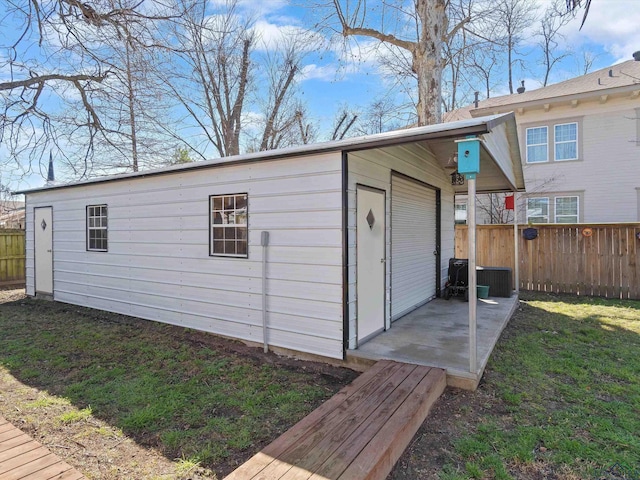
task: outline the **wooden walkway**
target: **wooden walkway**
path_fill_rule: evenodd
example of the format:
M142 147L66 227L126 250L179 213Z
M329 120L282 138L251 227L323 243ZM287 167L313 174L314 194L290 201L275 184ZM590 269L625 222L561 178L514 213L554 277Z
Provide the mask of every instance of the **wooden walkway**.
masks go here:
M229 475L225 480L268 480L283 479L338 480L362 480L385 479L427 416L432 405L442 393L446 385L446 372L441 369L383 360L378 362L362 375Z
M87 480L84 476L67 464L36 441L0 416L0 479L5 480Z

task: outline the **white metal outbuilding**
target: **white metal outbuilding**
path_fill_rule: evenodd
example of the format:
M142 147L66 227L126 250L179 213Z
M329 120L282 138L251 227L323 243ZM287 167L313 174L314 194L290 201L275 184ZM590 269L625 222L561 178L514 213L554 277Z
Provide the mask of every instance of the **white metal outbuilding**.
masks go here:
M346 349L352 349L392 326L392 321L438 295L446 279L448 260L454 253L454 194L465 192L465 185L452 186L450 173L444 169L455 149L455 140L473 136L481 138L481 171L476 184L478 192L521 191L524 187L514 114L505 114L295 148L238 156L25 191L27 219L27 294L193 328L250 341L266 344L283 349L342 359Z

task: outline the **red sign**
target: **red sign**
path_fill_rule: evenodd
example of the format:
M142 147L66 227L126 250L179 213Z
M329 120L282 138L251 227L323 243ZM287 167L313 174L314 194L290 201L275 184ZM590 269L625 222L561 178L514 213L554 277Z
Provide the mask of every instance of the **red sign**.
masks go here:
M514 195L509 195L511 196L505 196L505 209L508 210L514 210Z

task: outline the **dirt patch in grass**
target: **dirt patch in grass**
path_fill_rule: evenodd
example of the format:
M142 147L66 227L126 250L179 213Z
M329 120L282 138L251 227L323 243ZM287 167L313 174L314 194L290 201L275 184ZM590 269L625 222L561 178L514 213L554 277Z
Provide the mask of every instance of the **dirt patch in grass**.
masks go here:
M188 329L70 305L25 298L23 290L0 290L0 414L92 479L198 479L223 477L359 375L345 368L281 357L241 343Z

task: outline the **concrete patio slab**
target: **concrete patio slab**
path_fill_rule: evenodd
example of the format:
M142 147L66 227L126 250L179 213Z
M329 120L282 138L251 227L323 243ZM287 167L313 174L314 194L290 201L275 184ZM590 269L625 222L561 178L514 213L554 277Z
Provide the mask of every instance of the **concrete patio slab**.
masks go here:
M447 385L474 390L481 378L491 353L501 333L518 306L518 296L514 295L509 298L493 297L478 300L477 309L477 370L471 373L469 366L469 304L461 299L455 297L449 300L435 299L394 322L390 329L378 335L356 349L347 351L347 362L360 363L373 362L384 359L442 368L447 371Z

